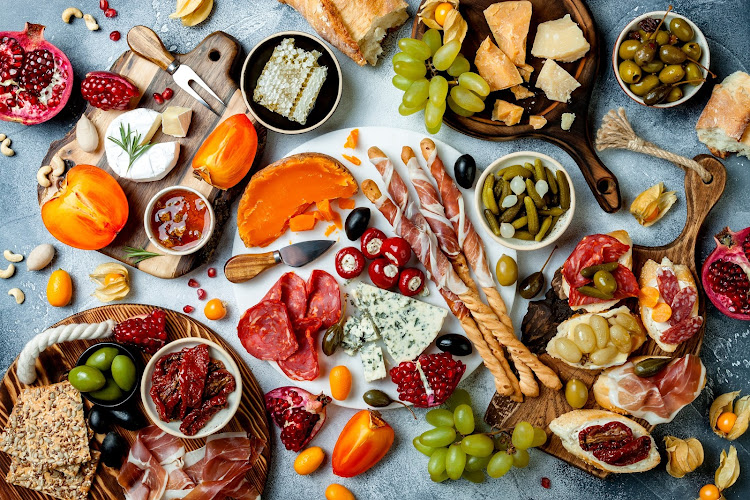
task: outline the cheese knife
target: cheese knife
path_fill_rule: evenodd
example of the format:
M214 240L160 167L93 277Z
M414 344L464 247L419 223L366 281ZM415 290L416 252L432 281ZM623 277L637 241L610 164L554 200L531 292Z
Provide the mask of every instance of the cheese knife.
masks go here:
M183 65L166 49L158 35L148 27L140 25L130 29L127 36L127 41L130 48L135 54L152 62L171 75L178 86L214 113L220 115L190 86L190 82L197 84L225 107L227 106L206 83L188 65Z
M249 280L266 270L282 262L291 267L301 267L316 259L335 243L331 240L311 240L290 245L275 251L258 254L240 254L229 259L224 266L224 274L231 283L241 283Z

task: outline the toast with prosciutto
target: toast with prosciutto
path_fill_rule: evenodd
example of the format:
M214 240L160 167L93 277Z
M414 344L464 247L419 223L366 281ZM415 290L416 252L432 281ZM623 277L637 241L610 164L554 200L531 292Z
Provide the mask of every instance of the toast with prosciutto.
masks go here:
M660 462L660 456L654 440L644 427L630 419L609 411L587 409L571 411L556 418L549 425L550 430L560 438L565 449L585 462L602 470L614 473L630 473L647 471L657 466Z

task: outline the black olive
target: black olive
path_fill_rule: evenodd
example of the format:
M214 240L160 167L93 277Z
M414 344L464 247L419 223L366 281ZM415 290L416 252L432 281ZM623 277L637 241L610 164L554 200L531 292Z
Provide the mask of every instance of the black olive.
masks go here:
M472 187L475 179L476 169L476 163L472 156L468 154L464 154L457 159L454 166L454 174L456 182L463 188L468 189Z
M104 439L101 445L101 461L109 467L115 468L119 468L122 464L124 458L129 449L128 442L121 436L115 432L109 432Z
M359 207L361 208L356 208L350 212L345 221L345 232L349 240L353 241L361 237L362 235L368 227L370 219L370 209L365 207Z
M437 340L436 345L441 351L450 353L455 356L466 356L472 353L472 346L469 340L465 336L458 334L448 334L440 336Z
M125 410L121 409L113 410L109 411L113 424L118 425L128 430L135 431L145 427L149 424L137 408L130 408Z
M99 407L94 407L89 413L89 424L94 431L99 434L102 434L106 432L110 424L110 419L107 410Z

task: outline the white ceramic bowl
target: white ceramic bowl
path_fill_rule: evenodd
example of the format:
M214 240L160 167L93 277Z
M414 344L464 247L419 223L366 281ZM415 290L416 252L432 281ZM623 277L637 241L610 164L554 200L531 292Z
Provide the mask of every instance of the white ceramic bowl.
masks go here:
M612 54L612 64L615 76L622 90L632 99L640 104L647 106L644 102L642 98L636 95L630 90L629 85L622 80L619 74L619 58L618 53L621 43L626 40L629 32L639 29L637 24L642 20L649 17L659 20L663 17L666 12L662 10L649 12L637 17L625 26L616 40ZM707 41L701 30L688 18L670 11L666 18L662 28L668 27L671 20L678 17L685 20L694 31L694 41L700 45L702 52L700 60L698 62L706 68L710 68L710 53ZM681 104L685 102L695 95L705 82L695 85L681 85L684 93L682 98L671 103L665 102L651 106L649 107L664 108L670 108ZM706 77L706 71L702 69L703 76ZM686 42L678 42L681 44Z
M203 194L193 188L178 185L165 188L156 193L148 203L144 212L144 220L143 220L145 231L151 243L155 245L160 251L170 255L176 255L180 256L194 253L203 247L211 237L215 227L216 223L215 213L211 204ZM156 201L163 195L169 191L185 190L195 194L201 198L206 205L210 216L209 228L203 232L201 240L194 246L186 250L178 251L163 246L155 236L151 230L150 221L151 214Z
M485 234L506 247L521 251L530 250L535 250L546 247L555 241L566 231L574 216L576 200L574 187L570 176L560 163L547 155L531 151L521 151L506 155L496 160L484 170L475 187L474 208L481 223ZM542 160L544 166L548 167L553 172L562 171L567 178L570 189L570 209L562 215L550 233L539 242L496 236L490 229L484 215L484 206L482 200L482 188L487 177L490 173L494 173L508 166L534 162L537 158Z
M213 342L199 337L179 339L168 343L153 355L144 370L141 382L141 396L146 413L149 419L162 430L178 438L191 439L197 439L206 437L219 431L231 420L237 411L241 402L242 388L241 374L235 362L225 349ZM200 344L205 344L209 346L210 357L224 363L225 367L235 378L236 388L228 397L228 406L216 413L197 434L190 436L186 435L179 430L181 421L164 422L159 417L154 403L150 395L150 390L152 386L152 378L157 360L164 355L176 352L186 348L194 347Z

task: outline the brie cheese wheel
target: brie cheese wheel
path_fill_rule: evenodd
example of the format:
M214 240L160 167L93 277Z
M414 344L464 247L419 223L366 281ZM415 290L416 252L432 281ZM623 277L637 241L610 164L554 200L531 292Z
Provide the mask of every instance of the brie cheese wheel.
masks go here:
M551 59L547 59L540 72L536 82L536 87L544 91L548 99L560 102L568 102L572 92L580 86L579 82L564 69Z
M129 166L130 160L128 153L120 146L114 142L110 138L121 140L121 124L127 132L128 126L132 135L140 135L139 145L147 144L161 125L163 115L153 110L140 108L119 115L112 121L106 132L105 149L107 160L110 167L118 176L137 182L146 182L159 180L165 177L176 164L179 157L179 143L175 142L160 143L154 144L142 154Z
M579 26L567 14L563 18L539 24L532 48L531 53L534 57L552 59L563 62L572 62L581 58L591 49Z

